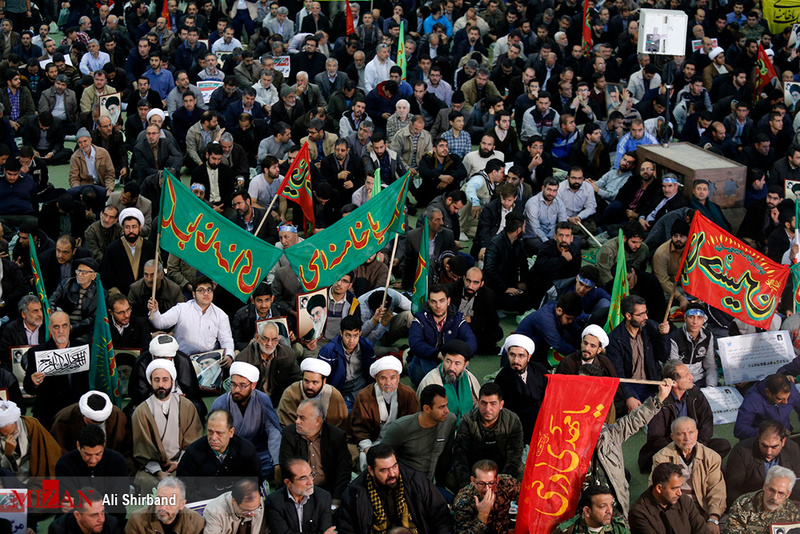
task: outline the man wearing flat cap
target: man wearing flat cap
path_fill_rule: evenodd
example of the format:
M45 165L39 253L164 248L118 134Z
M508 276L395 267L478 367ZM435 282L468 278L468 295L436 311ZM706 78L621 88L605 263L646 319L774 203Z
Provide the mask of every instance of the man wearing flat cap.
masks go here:
M132 452L132 436L127 424L128 419L121 409L113 405L106 393L100 391L90 390L81 396L78 402L62 409L56 414L50 432L53 437L62 447L66 451L74 450L80 433L87 425L95 425L101 428L106 436L105 443L106 447L119 453L126 457L130 457Z
M77 198L84 186L92 186L96 191L99 199L106 199L114 190L116 183L115 169L109 152L103 148L92 144L90 132L85 128L81 128L77 134L77 142L78 148L70 158L69 167L69 182L70 188L68 192Z
M133 483L142 494L149 494L155 488L159 481L174 474L180 460L187 448L203 435L203 423L191 401L172 392L177 375L175 366L171 360L160 358L152 361L146 369L146 377L151 386L153 393L148 399L137 407L132 416L132 424L134 445L133 449L134 461L138 470Z
M517 414L522 422L524 434L524 443L530 443L537 416L543 400L546 384L546 369L538 362L531 362L531 358L535 351L535 344L529 337L519 334L511 334L506 340L502 348L508 358L508 364L500 369L494 382L502 388L505 408Z
M303 378L290 386L285 390L278 405L278 415L282 428L296 422L298 405L305 400L314 399L319 400L324 410L326 421L336 427L342 428L348 418L349 413L344 399L341 393L330 385L327 380L331 373L331 366L323 360L311 357L303 360L300 365L300 369L303 374Z
M3 452L0 458L0 467L10 470L16 477L20 481L30 489L41 488L41 479L54 477L56 464L63 451L59 445L36 418L21 415L20 408L12 401L0 401L0 446Z
M67 313L72 327L72 336L77 342L87 342L94 326L94 322L98 300L96 279L99 268L98 264L92 257L87 257L76 260L75 276L61 282L49 299L51 305ZM104 292L104 299L108 297L107 292Z
M399 382L403 367L402 360L388 354L374 362L369 368L369 372L375 383L364 388L356 395L350 422L352 435L357 443L360 454L360 468L366 468L366 453L370 447L380 442L389 424L401 417L420 411L419 401L413 389Z
M237 435L254 444L260 461L259 472L260 478L271 480L274 475L274 469L279 463L279 454L281 439L281 427L269 396L256 388L260 374L258 368L246 362L236 361L230 366L231 391L217 398L212 405L212 411L223 410L229 412Z
M146 375L146 369L153 360L161 358L172 360L177 372L177 378L174 389L177 394L182 395L193 402L202 420L207 415L207 409L200 394L197 376L191 361L187 355L179 350L179 344L173 336L166 334L159 334L150 341L149 348L136 359L130 377L128 389L131 400L125 410L125 414L132 414L133 410L153 393Z
M130 287L134 282L143 277L145 263L155 258L155 246L152 242L141 237L141 230L145 223L145 217L139 209L134 207L130 207L122 210L119 214L118 220L123 232L122 237L110 243L103 256L102 273L104 285L110 292L114 289L125 295L129 293Z
M480 385L477 379L468 369L469 361L474 353L466 342L456 339L452 339L443 345L441 349L442 362L422 379L417 390L420 395L425 387L432 384L442 385L447 393L449 411L456 416L458 422L462 416L478 405Z
M23 382L25 391L35 397L32 414L46 428L50 428L56 414L62 406L77 402L83 393L89 391L89 371L55 376L46 375L38 370L36 364L29 364L26 370L26 375ZM42 344L29 349L28 354L29 362L35 362L35 354L41 352L68 348L74 346L70 338L71 333L70 318L64 311L58 311L51 314L49 321L50 340ZM89 357L87 346L85 357ZM81 265L79 269L85 268Z

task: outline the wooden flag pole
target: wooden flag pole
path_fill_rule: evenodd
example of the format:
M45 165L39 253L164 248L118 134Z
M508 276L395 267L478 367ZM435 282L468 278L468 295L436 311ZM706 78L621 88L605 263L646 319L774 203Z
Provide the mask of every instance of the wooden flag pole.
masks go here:
M385 287L384 293L381 304L381 307L384 307L386 300L391 279L392 273L393 264L399 239L399 233L395 235L395 238L392 251L390 258L389 267Z
M161 231L160 226L161 216L159 216L159 230L157 234L155 264L153 284L151 296L152 299L155 300L156 296L158 281L159 274L163 275L163 273L158 273L160 261L160 249ZM151 317L152 319L153 312L151 312Z
M663 381L646 380L638 379L632 379L620 378L619 380L621 383L625 383L645 385L651 385L658 386L663 384Z
M273 198L268 207L263 218L258 227L253 235L257 237L259 233L265 222L270 215L271 210L279 195L275 194Z
M596 239L596 237L591 234L581 222L578 222L578 226L591 238L598 247L602 247L602 243L598 242L600 241Z
M669 317L671 308L674 298L674 291L670 296L670 298L667 306L665 315L663 320L662 323L667 322L667 321Z

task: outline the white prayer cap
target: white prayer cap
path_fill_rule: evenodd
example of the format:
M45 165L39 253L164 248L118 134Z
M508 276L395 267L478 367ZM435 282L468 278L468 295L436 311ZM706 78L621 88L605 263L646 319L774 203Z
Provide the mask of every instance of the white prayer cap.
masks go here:
M81 396L79 402L79 409L83 416L95 422L102 422L106 421L112 412L113 406L107 394L99 391L94 391L92 390ZM89 406L89 399L93 397L101 398L104 403L102 407L103 408L95 409Z
M21 415L21 411L15 403L11 401L0 401L0 428L16 423L19 421Z
M260 373L258 368L251 364L241 361L236 361L230 365L230 376L237 375L242 377L253 383L258 382Z
M524 335L518 334L513 334L508 336L502 348L503 352L507 352L509 348L515 346L520 347L526 350L529 355L532 355L535 351L535 345L533 341L528 337Z
M369 372L372 378L375 378L378 373L387 370L392 370L401 373L403 369L403 364L396 356L388 355L377 359L370 367Z
M158 369L164 369L168 371L174 382L177 378L177 374L175 366L172 360L160 358L156 358L146 367L146 377L148 382L152 381L151 380L151 376L154 371Z
M162 110L155 108L149 111L146 116L146 120L148 123L150 119L155 115L156 115L160 116L162 120L166 117L165 113Z
M119 225L122 226L125 219L133 217L139 221L140 226L144 226L145 219L143 213L137 208L133 207L129 207L122 210L119 214Z
M587 335L591 335L597 338L603 348L607 347L609 343L609 339L607 334L602 327L594 324L589 324L583 331L581 335L581 339Z
M708 55L711 60L713 60L720 55L724 53L724 49L720 47L715 47L710 51Z
M330 364L325 361L318 358L311 357L303 360L300 366L301 371L305 372L307 371L319 374L325 377L329 376L332 370Z
M160 358L171 358L175 357L180 345L173 336L165 334L161 334L152 339L149 346L149 351L153 357Z

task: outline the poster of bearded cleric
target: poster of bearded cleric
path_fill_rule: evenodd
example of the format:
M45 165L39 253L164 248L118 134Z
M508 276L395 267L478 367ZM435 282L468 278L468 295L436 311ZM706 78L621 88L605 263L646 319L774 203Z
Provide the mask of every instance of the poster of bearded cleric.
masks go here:
M328 294L328 286L311 292L305 293L298 293L297 298L298 322L298 340L311 341L321 338L324 334L328 308L327 304Z

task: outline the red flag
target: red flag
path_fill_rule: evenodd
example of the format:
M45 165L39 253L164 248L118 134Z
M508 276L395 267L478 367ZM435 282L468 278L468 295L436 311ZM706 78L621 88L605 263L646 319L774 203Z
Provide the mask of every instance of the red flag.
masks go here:
M277 195L291 200L300 205L308 225L313 228L315 222L309 172L310 162L308 143L306 141L287 172L277 192Z
M168 0L163 0L161 15L161 16L166 18L167 26L168 29L172 30L174 28L172 28L170 16L168 8Z
M694 217L690 231L690 240L686 245L676 283L682 285L686 292L716 308L755 327L769 328L777 305L788 279L789 269L771 260L734 237L697 212Z
M582 31L582 35L583 55L589 57L593 44L591 21L591 17L590 13L588 0L584 0L583 24Z
M757 69L755 81L754 101L758 102L762 92L768 85L773 84L777 81L777 74L772 63L767 55L763 46L759 43L756 67Z
M351 6L349 0L345 0L346 8L346 35L351 35L349 34L355 33L355 28Z
M555 526L573 515L596 444L619 383L617 378L547 374L548 381L544 401L536 421L520 494L518 501L519 505L515 530L516 534L538 534L551 532Z

